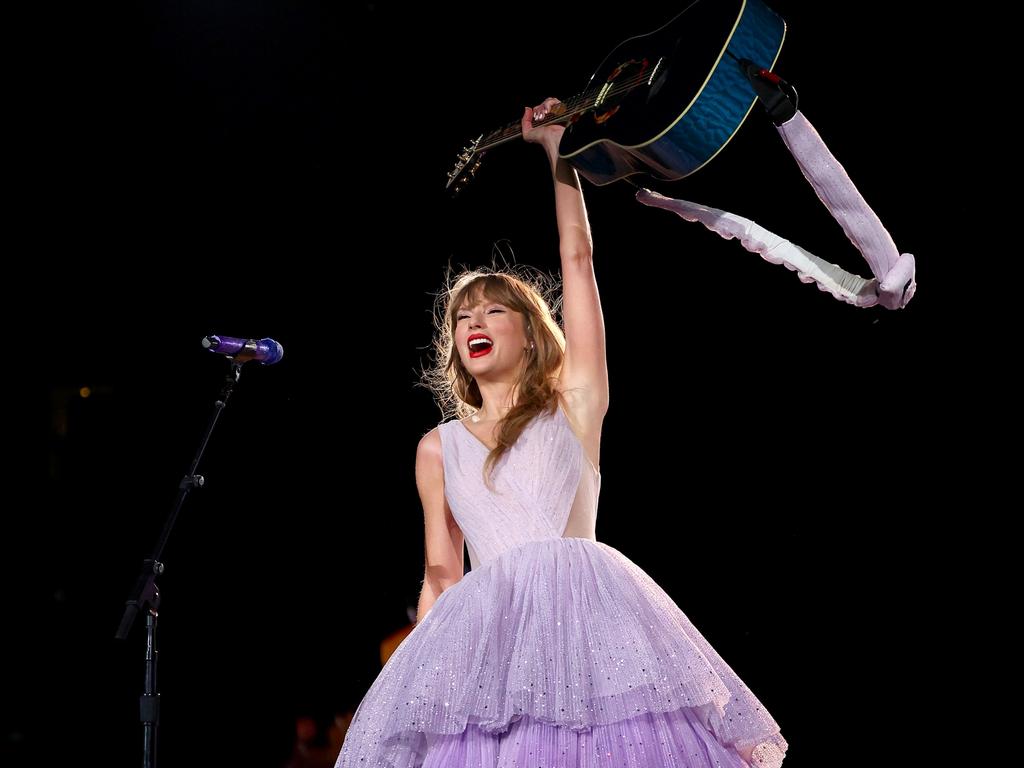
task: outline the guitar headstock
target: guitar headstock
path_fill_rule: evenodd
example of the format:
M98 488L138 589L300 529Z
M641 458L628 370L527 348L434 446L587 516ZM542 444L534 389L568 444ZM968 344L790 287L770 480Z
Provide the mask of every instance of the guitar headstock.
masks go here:
M472 141L458 156L455 164L451 172L449 172L446 187L456 196L474 177L481 164L484 152L477 149L483 137L482 133L478 138Z

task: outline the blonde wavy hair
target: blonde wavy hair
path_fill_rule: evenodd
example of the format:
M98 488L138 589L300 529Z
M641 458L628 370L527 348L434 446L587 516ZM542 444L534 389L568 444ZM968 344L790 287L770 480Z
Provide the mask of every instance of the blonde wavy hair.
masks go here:
M533 342L514 385L517 394L516 403L498 422L497 443L487 456L483 471L485 486L493 490L491 476L496 463L511 447L531 420L542 412L553 414L560 401L564 404L566 400L557 387L558 376L564 360L565 336L555 317L561 302L560 282L545 273L519 264L499 270L492 266L462 271L453 277L450 266L443 290L437 294L433 313L435 334L432 344L434 356L433 364L422 373L420 384L431 391L446 419L467 417L479 411L483 401L477 384L463 363L454 342L458 308L484 300L497 302L524 316L527 339Z

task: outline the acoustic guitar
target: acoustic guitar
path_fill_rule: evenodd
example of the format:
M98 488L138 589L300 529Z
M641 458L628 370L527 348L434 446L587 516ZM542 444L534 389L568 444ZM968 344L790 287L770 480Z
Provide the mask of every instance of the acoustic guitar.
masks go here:
M661 180L679 180L705 166L733 138L758 98L744 69L752 65L770 71L776 62L786 35L786 23L760 0L696 0L655 32L630 38L615 47L592 75L584 92L563 102L535 125L558 123L566 125L558 153L593 184L604 185L634 174L644 173ZM457 194L479 170L485 152L522 136L519 120L474 139L460 154L445 186Z

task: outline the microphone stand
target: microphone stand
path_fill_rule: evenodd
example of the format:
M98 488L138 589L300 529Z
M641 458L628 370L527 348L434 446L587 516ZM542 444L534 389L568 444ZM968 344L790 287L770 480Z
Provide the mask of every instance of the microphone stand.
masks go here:
M196 471L219 417L239 380L242 366L247 359L243 354L242 359L232 358L230 368L197 452L187 474L182 478L171 514L167 520L152 555L143 561L141 572L126 604L125 610L115 638L121 640L126 639L140 611L146 611L146 638L144 691L140 698L140 719L143 726L143 768L156 768L157 733L159 721L159 695L156 684L158 655L156 633L160 596L156 580L164 571L162 553L185 500L192 489L204 487L205 479Z

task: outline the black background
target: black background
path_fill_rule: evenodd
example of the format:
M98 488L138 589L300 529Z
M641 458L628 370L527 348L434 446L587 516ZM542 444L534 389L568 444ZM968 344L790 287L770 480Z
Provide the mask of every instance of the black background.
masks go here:
M407 623L423 573L422 515L412 475L416 444L442 418L416 374L428 362L432 303L449 265L481 266L501 258L555 273L559 264L550 180L541 150L518 142L489 155L476 183L456 202L444 194L445 175L463 144L551 95L575 95L614 44L663 24L683 6L659 4L600 10L586 3L504 6L202 1L36 7L24 23L13 76L16 223L23 234L8 255L9 326L26 352L11 368L11 423L27 422L28 441L16 451L4 544L7 628L1 737L7 765L137 764L142 746L135 710L142 683L142 627L124 644L112 639L142 557L150 550L204 427L227 365L198 345L206 333L276 338L287 353L273 368L249 364L202 463L208 486L189 500L165 555L161 625L161 765L279 765L290 749L295 712L354 707L379 671L378 642ZM949 67L948 46L972 43L967 20L933 22L921 6L894 17L888 3L808 4L772 2L790 27L777 71L797 86L804 111L903 250L917 256L919 292L906 310L854 309L694 224L635 203L627 184L586 188L607 331L612 400L604 431L599 537L633 559L663 586L777 718L792 746L787 767L854 763L882 712L903 711L921 689L924 619L945 582L950 536L921 500L960 493L950 435L974 417L962 389L976 350L966 332L962 274L972 198L958 138L963 67ZM661 192L737 212L861 275L868 268L808 186L765 115L758 109L710 166Z

